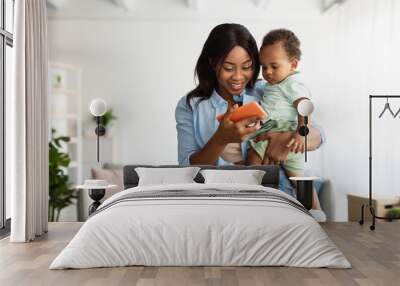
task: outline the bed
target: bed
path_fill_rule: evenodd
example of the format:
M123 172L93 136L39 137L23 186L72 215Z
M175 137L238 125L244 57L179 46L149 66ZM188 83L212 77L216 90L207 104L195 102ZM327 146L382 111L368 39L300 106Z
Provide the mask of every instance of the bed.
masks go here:
M206 183L200 172L195 178L195 183L138 186L139 177L134 168L138 167L157 168L181 168L177 166L148 166L130 165L124 167L124 182L125 190L108 198L86 222L75 236L50 265L50 269L113 267L134 265L155 266L276 266L350 268L350 264L341 252L303 206L293 198L278 190L279 178L279 169L274 166L223 166L216 169L241 170L256 169L266 171L262 178L261 185ZM202 170L215 169L215 166L200 166Z

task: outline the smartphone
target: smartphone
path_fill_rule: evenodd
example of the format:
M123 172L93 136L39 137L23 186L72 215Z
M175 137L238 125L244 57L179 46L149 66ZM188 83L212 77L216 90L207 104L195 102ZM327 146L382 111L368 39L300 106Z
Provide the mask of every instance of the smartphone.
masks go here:
M239 107L231 113L229 119L234 122L237 122L248 118L255 117L259 119L263 119L267 117L268 116L266 112L263 109L257 102L253 101L253 102L248 103ZM223 120L224 114L217 115L217 119L219 122Z

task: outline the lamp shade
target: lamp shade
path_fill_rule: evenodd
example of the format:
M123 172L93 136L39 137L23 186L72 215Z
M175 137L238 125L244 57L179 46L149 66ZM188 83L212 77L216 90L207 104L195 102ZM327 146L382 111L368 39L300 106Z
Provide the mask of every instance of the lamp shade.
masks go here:
M100 99L95 99L91 102L90 107L90 113L94 116L101 116L105 114L107 108L106 103L104 100Z
M310 99L304 99L302 100L301 100L297 107L298 113L302 116L309 116L314 110L314 106Z

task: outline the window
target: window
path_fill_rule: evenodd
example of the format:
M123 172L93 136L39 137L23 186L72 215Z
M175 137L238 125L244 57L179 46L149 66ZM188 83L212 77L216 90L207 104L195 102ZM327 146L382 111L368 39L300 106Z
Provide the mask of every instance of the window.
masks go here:
M6 131L5 112L6 99L9 95L11 91L11 72L13 63L11 54L13 45L13 32L14 10L14 0L0 0L0 80L0 230L0 235L9 230L9 221L10 214L9 199L9 195L6 191L5 184L5 135Z

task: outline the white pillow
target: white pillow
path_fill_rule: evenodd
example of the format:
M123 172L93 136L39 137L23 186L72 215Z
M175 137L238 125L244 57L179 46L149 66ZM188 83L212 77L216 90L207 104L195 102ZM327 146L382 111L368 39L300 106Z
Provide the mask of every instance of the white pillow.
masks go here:
M200 171L205 180L205 183L231 183L244 184L257 185L261 185L264 176L266 172L261 170L221 170L209 169Z
M154 168L138 167L134 169L138 173L139 179L138 186L153 185L178 184L191 183L195 183L194 179L201 168L197 167L173 168Z

